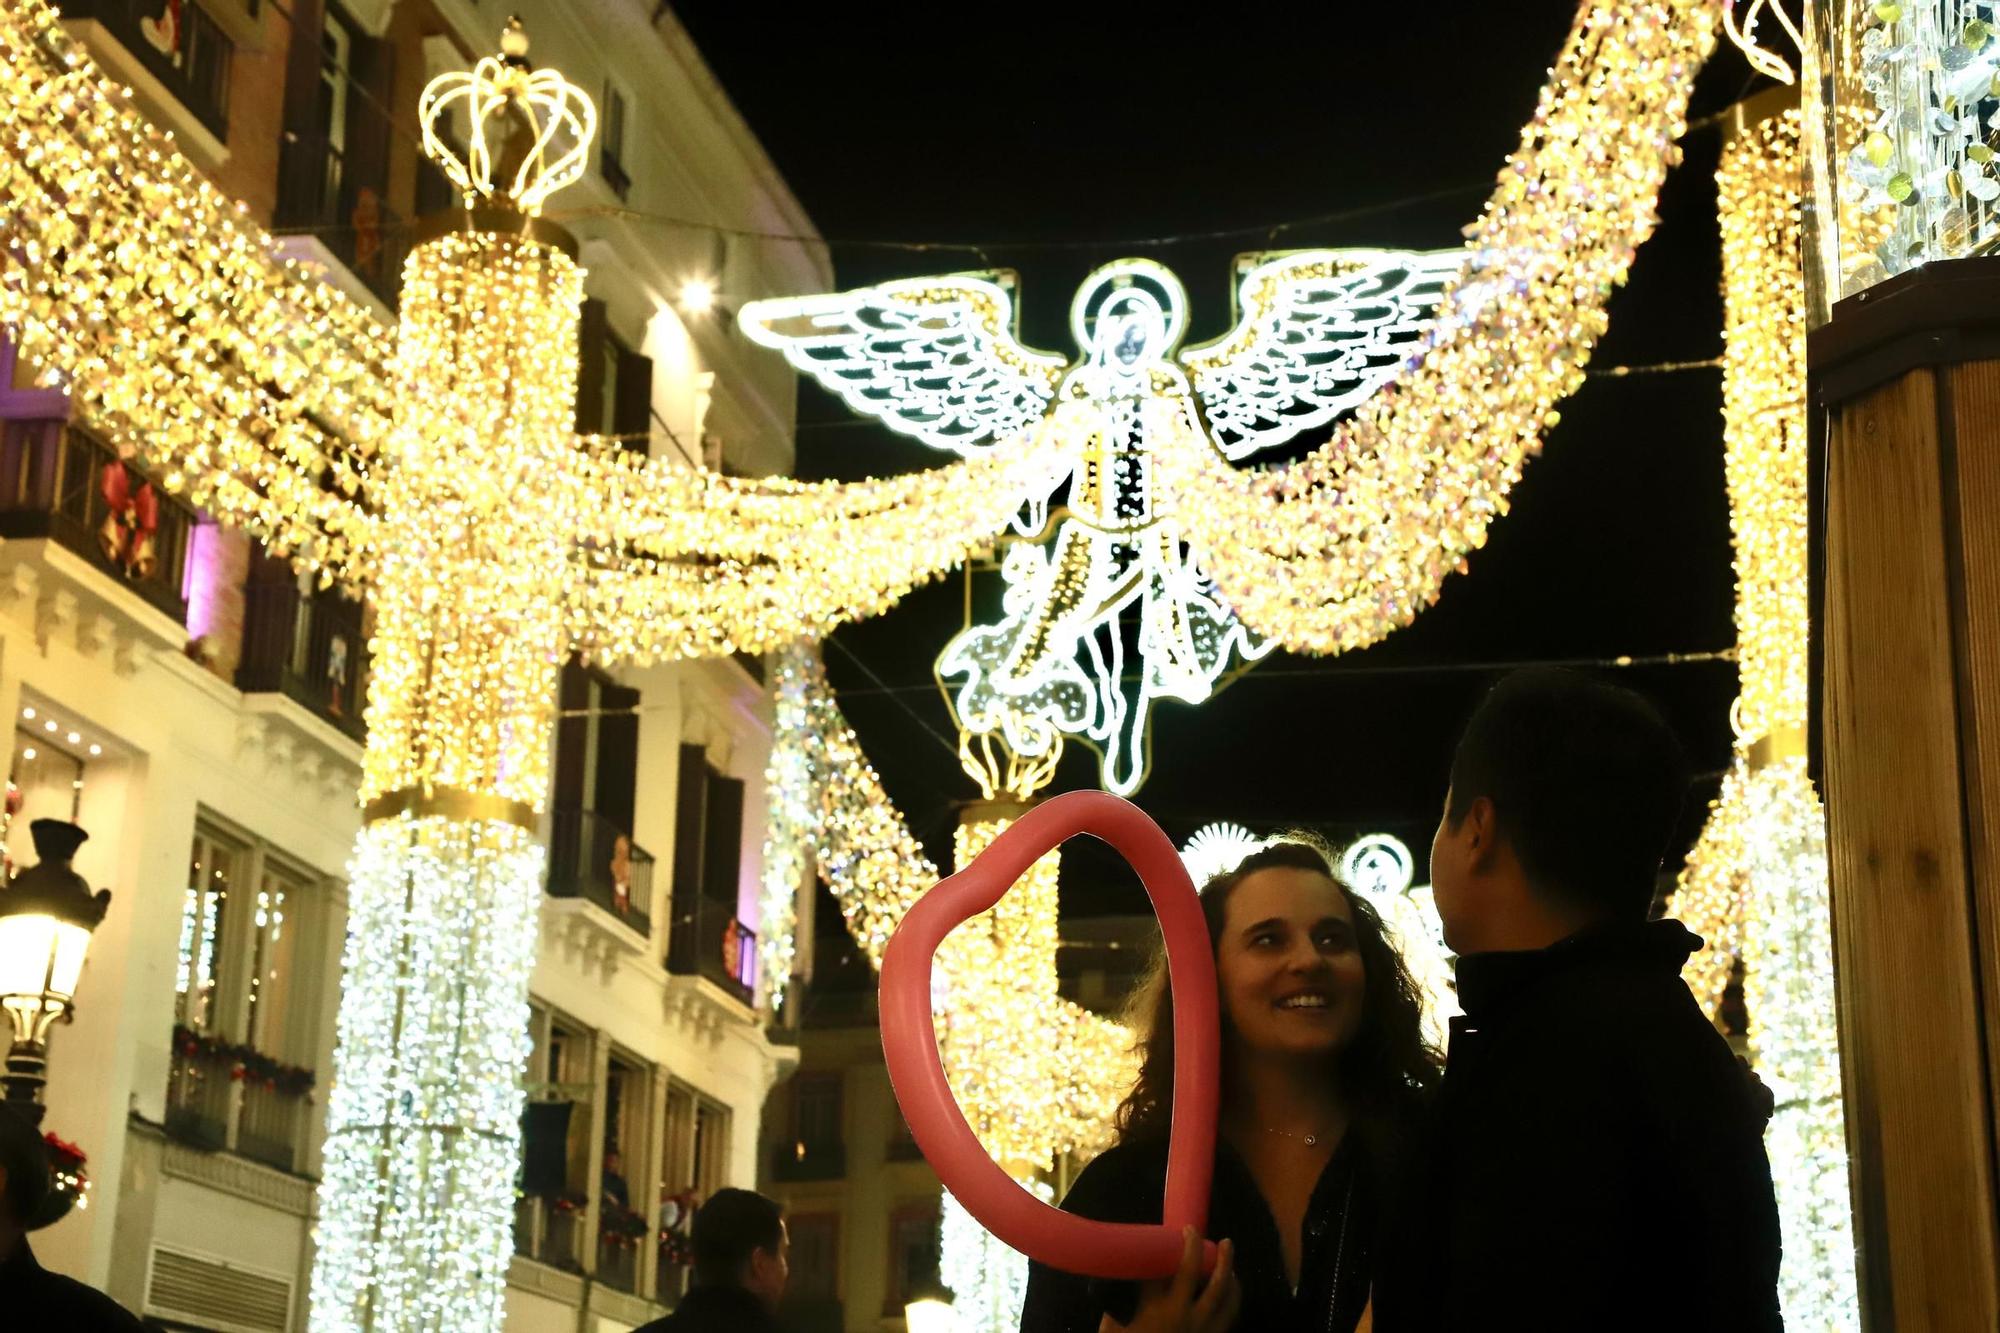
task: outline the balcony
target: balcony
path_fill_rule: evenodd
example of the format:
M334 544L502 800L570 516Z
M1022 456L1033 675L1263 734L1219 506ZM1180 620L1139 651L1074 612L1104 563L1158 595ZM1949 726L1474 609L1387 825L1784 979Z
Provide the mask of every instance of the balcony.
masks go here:
M623 1292L636 1293L642 1255L646 1252L652 1229L640 1214L608 1199L599 1198L600 1215L598 1226L598 1260L594 1275L596 1280Z
M846 1174L846 1155L844 1143L837 1141L815 1142L800 1141L778 1144L773 1152L772 1173L774 1180L783 1183L815 1182L842 1179Z
M236 685L245 692L283 694L355 740L366 739L363 716L368 660L361 605L327 589L304 593L280 562L272 562L284 578L254 578L246 585L242 658L236 674Z
M567 1272L581 1273L581 1235L588 1199L578 1192L548 1197L525 1195L517 1198L515 1207L514 1248L518 1255Z
M212 1151L228 1151L286 1172L296 1172L312 1119L308 1100L313 1080L309 1072L285 1066L262 1055L177 1028L170 1068L165 1127L170 1137L191 1146Z
M655 857L636 844L616 824L592 810L560 809L552 813L547 892L555 898L582 898L594 904L643 937L650 937L652 926L645 906L651 903Z
M342 146L324 135L287 132L281 150L276 226L282 232L306 233L317 239L327 252L391 310L397 309L404 264L413 239L409 221L387 205L385 182L359 179L362 173L350 170Z
M671 974L704 977L747 1005L752 1003L756 934L735 917L733 904L697 897L676 902L666 965Z
M61 11L65 20L95 22L108 32L150 75L220 141L227 136L228 86L235 45L225 29L195 0L184 0L178 7L178 32L167 18L177 8L158 0L63 0Z
M185 581L190 540L199 518L195 510L151 483L141 471L81 426L56 419L18 419L0 423L0 538L49 538L81 557L183 626L186 622Z

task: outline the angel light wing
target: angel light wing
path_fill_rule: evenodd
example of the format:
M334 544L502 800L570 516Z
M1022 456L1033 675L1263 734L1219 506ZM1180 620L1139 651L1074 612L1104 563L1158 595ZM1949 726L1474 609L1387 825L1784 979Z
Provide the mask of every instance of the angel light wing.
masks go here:
M754 301L741 308L739 324L752 341L783 351L790 363L842 397L851 409L941 449L968 455L984 443L1014 434L1042 417L1068 364L1064 359L1025 348L1015 337L1011 290L989 274L954 276L898 280L849 292Z
M1231 460L1283 443L1301 432L1328 423L1365 400L1423 352L1447 286L1465 262L1465 251L1425 252L1320 250L1297 252L1249 263L1238 286L1236 326L1220 340L1183 351L1181 358L1202 401L1216 446Z

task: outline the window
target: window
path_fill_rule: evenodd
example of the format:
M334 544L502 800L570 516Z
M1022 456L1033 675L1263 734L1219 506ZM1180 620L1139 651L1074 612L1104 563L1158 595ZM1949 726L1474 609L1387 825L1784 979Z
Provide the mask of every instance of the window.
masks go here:
M79 810L85 772L85 761L58 742L64 734L59 728L52 739L50 733L22 728L15 731L10 784L20 802L8 828L20 832L19 841L23 850L31 846L26 834L33 821L44 817L74 822ZM16 859L20 864L32 863L32 854L24 850Z
M324 15L321 43L321 61L315 99L314 141L305 151L323 154L324 174L315 212L320 217L331 217L340 200L346 147L352 35L342 20L330 11Z
M585 298L580 314L576 423L579 433L612 436L620 446L639 453L649 452L652 411L653 364L650 358L632 351L610 328L607 304L599 299Z
M787 1302L808 1305L837 1300L839 1295L839 1215L831 1213L799 1213L786 1218L790 1245L790 1275L786 1291Z
M636 1292L641 1268L640 1260L653 1233L647 1219L656 1214L641 1190L651 1118L648 1111L650 1073L643 1065L613 1053L607 1065L605 1125L598 1193L598 1233L597 1279L622 1291Z
M676 1079L668 1081L658 1196L664 1201L692 1197L696 1207L729 1181L731 1117L730 1110ZM664 1302L670 1302L685 1290L690 1273L664 1246L659 1252L654 1296ZM684 1217L675 1227L684 1234L686 1226Z
M723 776L712 767L702 746L682 745L677 793L669 967L674 973L705 977L747 1002L754 979L754 935L736 918L743 833L744 781Z
M630 178L623 164L625 149L625 129L627 117L627 100L622 90L614 83L606 81L599 121L600 171L607 184L620 198L624 198L629 190Z
M799 1074L794 1081L793 1138L802 1156L816 1149L839 1145L842 1141L843 1077L838 1071Z
M898 1317L914 1293L937 1284L939 1277L940 1243L940 1214L936 1203L932 1201L897 1209L889 1219L888 1251L890 1268L886 1290L884 1314Z
M581 1229L591 1192L585 1189L590 1147L591 1103L598 1090L593 1081L592 1033L536 1005L531 1007L530 1033L532 1045L523 1119L521 1194L516 1203L515 1248L522 1255L570 1271L581 1271Z
M305 975L317 952L309 942L330 926L323 880L267 845L199 820L190 852L177 940L174 1043L168 1098L168 1128L178 1136L214 1148L228 1148L284 1170L297 1169L308 1126L315 1073L317 977Z

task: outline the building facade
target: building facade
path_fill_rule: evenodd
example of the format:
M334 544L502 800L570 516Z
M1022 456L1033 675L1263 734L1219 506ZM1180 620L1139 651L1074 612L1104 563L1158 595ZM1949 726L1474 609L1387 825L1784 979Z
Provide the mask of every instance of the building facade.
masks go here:
M66 397L0 344L0 714L12 719L7 853L30 865L29 822L70 818L91 832L75 866L114 900L93 941L73 1020L53 1036L45 1127L89 1154L89 1204L35 1237L39 1256L170 1329L303 1330L323 1108L331 1061L368 673L366 607L296 580L289 566L186 506L73 419ZM296 257L392 322L411 220L457 202L421 154L415 106L428 78L492 52L509 13L525 19L534 58L591 92L601 115L589 172L550 217L575 235L588 273L577 428L686 465L756 476L790 469L794 380L782 362L752 354L722 311L744 299L831 286L822 249L792 241L747 242L743 232L810 237L813 228L670 14L650 3L468 0L67 0L65 22L188 156ZM532 1054L508 1329L627 1329L669 1308L684 1286L688 1204L723 1184L755 1184L763 1102L797 1056L766 1032L752 1004L769 712L758 662L720 659L628 670L572 662L563 675L540 952L532 984ZM679 306L684 288L705 285L722 307Z

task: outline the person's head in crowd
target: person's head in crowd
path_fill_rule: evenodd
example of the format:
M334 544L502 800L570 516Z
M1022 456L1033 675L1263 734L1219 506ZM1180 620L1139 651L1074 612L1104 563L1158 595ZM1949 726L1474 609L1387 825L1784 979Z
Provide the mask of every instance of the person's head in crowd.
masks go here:
M52 1185L42 1135L10 1107L0 1105L0 1253L9 1252L28 1228L28 1221L39 1212Z
M696 1212L690 1228L693 1253L693 1281L696 1286L735 1286L756 1295L767 1307L775 1309L782 1299L789 1274L789 1241L779 1203L767 1197L749 1190L726 1188L716 1191Z
M1461 954L1543 947L1589 926L1612 921L1643 921L1650 914L1662 859L1677 821L1688 781L1685 757L1673 733L1654 706L1636 693L1563 669L1528 669L1507 676L1486 693L1458 743L1431 859L1432 886L1448 947Z
M1393 1122L1406 1111L1410 1097L1436 1082L1439 1061L1424 1038L1420 994L1369 902L1340 881L1323 849L1303 839L1278 841L1208 881L1199 894L1217 969L1225 1115L1250 1063L1324 1077L1349 1111L1361 1121ZM1140 1041L1141 1071L1116 1120L1122 1141L1166 1135L1169 1126L1174 1077L1173 1002L1162 957L1134 997L1131 1019Z
M615 1147L607 1147L603 1153L602 1170L605 1175L622 1177L622 1158L619 1150Z

